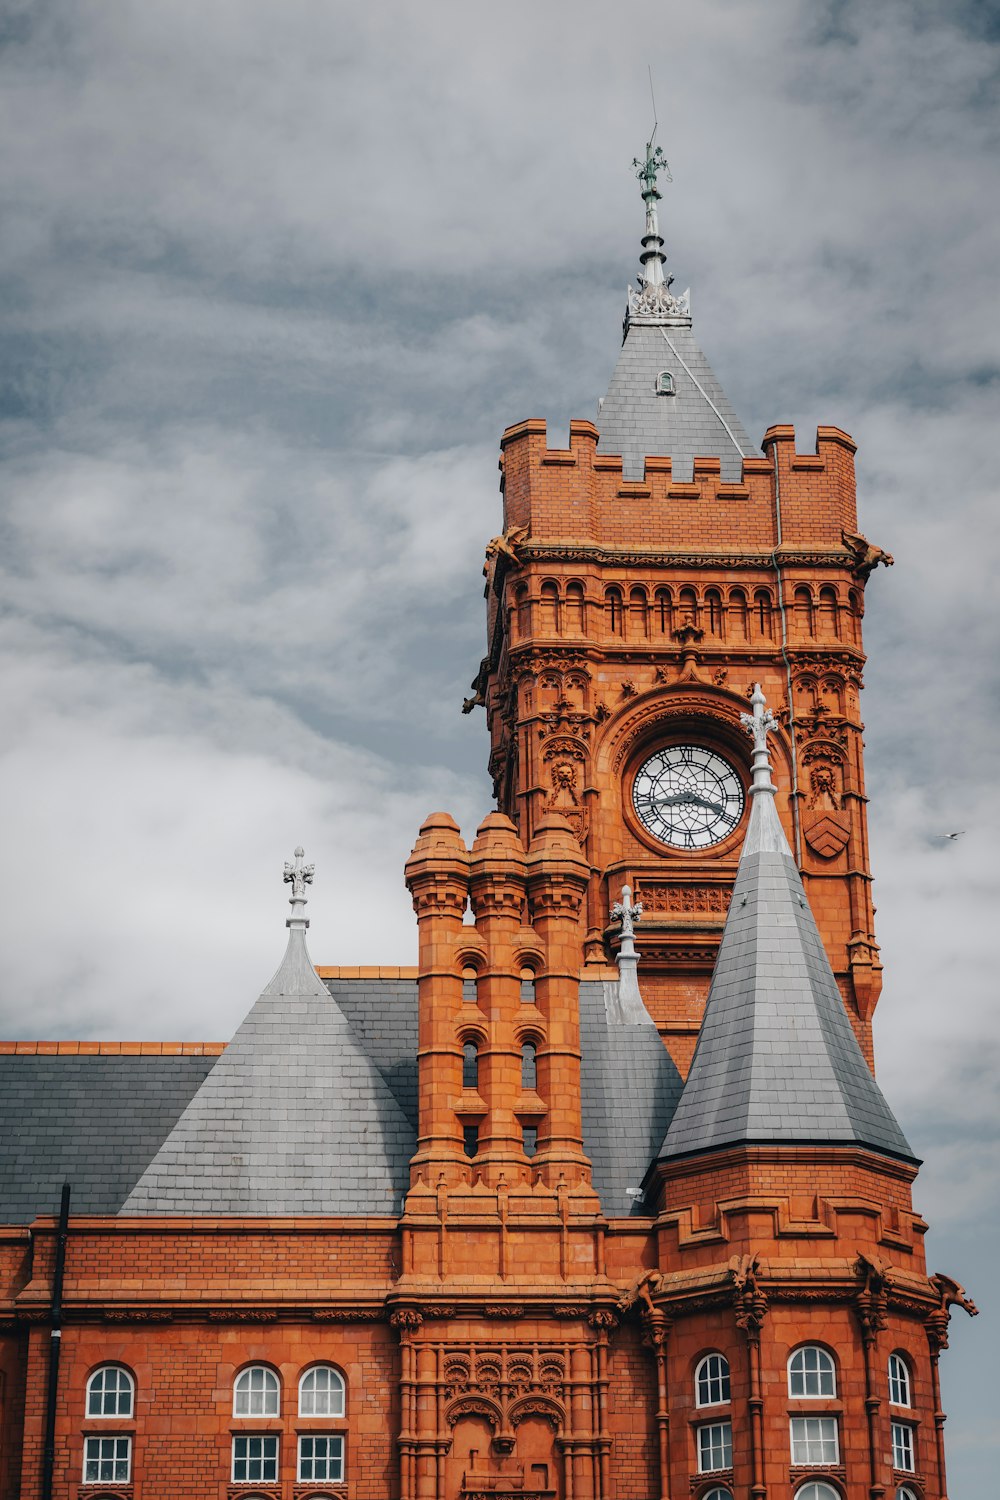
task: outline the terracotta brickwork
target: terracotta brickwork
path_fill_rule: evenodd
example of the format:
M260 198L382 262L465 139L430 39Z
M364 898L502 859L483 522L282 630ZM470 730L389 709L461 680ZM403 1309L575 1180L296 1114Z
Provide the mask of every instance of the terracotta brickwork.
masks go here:
M545 423L530 420L507 430L502 441L505 544L489 561L490 642L479 684L491 727L493 773L500 805L528 840L543 813L556 810L570 821L593 871L588 893L586 959L601 963L613 937L606 914L623 882L633 885L648 914L642 937L644 995L682 1071L690 1060L738 857L742 831L700 856L670 853L646 832L631 808L631 780L646 751L682 738L720 750L748 776L749 750L738 720L754 680L783 718L775 749L779 806L858 1039L871 1061L871 1019L880 988L867 839L859 693L864 660L861 631L865 579L882 555L858 537L852 440L836 428L820 427L814 455L797 453L793 428L773 426L764 437L764 458L745 459L741 484L721 484L718 459L697 460L692 484L673 483L670 458L648 457L644 484L622 483L621 460L596 453L597 430L588 422L571 422L569 450L548 450Z
M651 1167L631 1218L608 1216L585 1145L581 1083L581 979L612 985L618 933L608 906L628 882L646 908L638 932L641 994L682 1071L687 1071L730 898L745 822L717 845L691 854L657 844L630 808L631 781L644 754L682 738L721 751L748 781L751 751L739 719L754 681L780 713L773 745L778 808L854 1028L868 1059L880 971L873 933L859 708L864 583L879 557L856 533L852 440L835 428L819 428L816 454L798 454L791 428L772 428L738 484L721 484L718 459L696 460L692 484L673 483L670 459L649 458L644 483L623 483L620 460L596 454L596 429L573 422L568 451L548 450L544 423L524 422L503 436L504 532L488 549L489 650L476 689L488 712L498 803L468 847L448 813L426 818L405 869L419 930L417 968L319 968L323 978L417 982L418 1136L400 1218L73 1218L68 1236L52 1494L58 1498L344 1500L700 1500L714 1492L744 1500L791 1500L814 1479L845 1500L891 1500L904 1482L920 1500L946 1500L937 1363L954 1303L974 1310L955 1283L926 1274L922 1222L910 1199L915 1166L856 1146L742 1145ZM56 1223L0 1232L0 1500L41 1500ZM346 1392L343 1415L299 1416L299 1378L316 1363L339 1370ZM135 1407L125 1416L87 1416L87 1380L107 1364L134 1380ZM86 1440L109 1433L130 1442L127 1481L82 1483ZM249 1365L273 1372L279 1388L277 1413L234 1417L234 1382ZM343 1478L298 1481L300 1437L343 1437ZM247 1435L277 1443L277 1474L232 1483L233 1444ZM219 1052L217 1044L14 1043L19 1051ZM790 1360L803 1347L824 1371L815 1392L793 1390ZM890 1355L906 1370L906 1402L888 1381Z

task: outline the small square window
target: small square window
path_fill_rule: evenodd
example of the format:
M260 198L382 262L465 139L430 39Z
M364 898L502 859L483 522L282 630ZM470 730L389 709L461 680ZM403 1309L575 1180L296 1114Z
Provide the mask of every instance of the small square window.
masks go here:
M793 1417L790 1421L791 1461L795 1465L834 1465L839 1463L839 1447L838 1424L836 1417Z
M298 1452L298 1480L303 1481L320 1481L341 1482L343 1478L343 1437L339 1435L312 1435L299 1437Z
M233 1438L232 1469L233 1483L263 1482L276 1481L278 1477L279 1440L277 1436L263 1435L238 1435Z
M130 1480L131 1457L131 1438L127 1436L86 1437L84 1450L83 1483L126 1483Z
M891 1425L892 1453L892 1462L895 1469L910 1472L915 1471L914 1448L914 1430L909 1424L894 1422Z
M698 1451L698 1472L703 1473L732 1468L732 1427L729 1421L701 1426L697 1429Z

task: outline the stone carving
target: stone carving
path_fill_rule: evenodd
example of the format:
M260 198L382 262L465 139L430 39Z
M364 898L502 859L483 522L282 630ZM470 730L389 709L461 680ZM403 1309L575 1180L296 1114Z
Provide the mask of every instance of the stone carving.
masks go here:
M852 555L854 576L860 580L865 581L879 564L889 567L894 565L894 558L882 549L871 543L861 534L842 531L842 538L845 546Z
M638 689L633 679L627 678L622 680L621 687L621 696L625 699L634 698L638 693Z
M694 913L701 912L724 915L728 910L731 894L729 890L714 886L649 883L644 881L641 890L642 905L646 912Z
M485 551L483 574L492 584L500 558L504 558L510 567L519 568L521 564L520 548L528 536L528 527L510 526L502 534L494 536L488 541Z
M657 1310L652 1296L663 1288L663 1274L657 1270L648 1270L639 1277L628 1290L619 1299L616 1305L620 1312L627 1312L641 1302L645 1314L654 1315Z
M481 661L476 677L472 681L471 685L474 691L473 696L463 700L462 713L469 714L476 706L485 706L490 664L490 657L484 657Z
M395 1310L390 1316L389 1321L392 1327L399 1331L401 1337L414 1331L423 1324L423 1315L414 1309L403 1308Z
M450 1405L446 1413L446 1420L449 1426L454 1426L460 1417L467 1415L477 1415L485 1418L496 1431L501 1425L501 1413L495 1404L483 1397L470 1396L461 1398Z
M638 288L628 287L628 319L635 322L660 321L666 318L690 320L690 293L688 289L679 298L671 293L669 281L654 283L643 282Z
M345 1309L316 1309L311 1314L312 1320L318 1322L368 1322L381 1321L385 1315L379 1310L347 1308Z
M767 1299L758 1282L759 1264L756 1257L744 1255L739 1257L734 1257L730 1264L730 1275L732 1279L732 1298L736 1323L745 1333L750 1342L758 1341L767 1310Z
M527 1397L512 1405L508 1414L508 1419L511 1426L516 1428L526 1417L534 1415L540 1416L549 1421L557 1432L563 1424L564 1413L561 1407L555 1402L539 1397Z
M874 1344L878 1334L886 1327L891 1271L885 1263L872 1261L860 1254L854 1269L863 1283L854 1301L865 1343Z
M579 741L565 735L554 736L546 742L542 760L548 767L550 787L544 806L546 812L557 812L569 823L578 841L582 845L586 837L588 827L586 813L581 804L580 774L585 765L585 755Z
M304 850L300 845L294 852L294 863L286 862L284 866L283 879L284 883L292 885L292 895L290 900L305 899L305 886L313 883L315 866L311 864L307 865L303 864Z
M643 908L641 904L632 902L632 891L630 886L626 885L622 887L621 895L622 899L614 903L609 910L611 918L620 922L621 926L620 936L624 939L634 937L634 924L642 918Z
M939 1297L939 1305L926 1317L926 1330L933 1352L938 1353L948 1347L948 1330L951 1306L959 1305L972 1317L978 1316L978 1308L965 1292L963 1287L950 1277L939 1273L929 1278Z
M597 1331L609 1334L615 1331L619 1325L619 1320L612 1311L605 1309L596 1309L588 1315L588 1324Z

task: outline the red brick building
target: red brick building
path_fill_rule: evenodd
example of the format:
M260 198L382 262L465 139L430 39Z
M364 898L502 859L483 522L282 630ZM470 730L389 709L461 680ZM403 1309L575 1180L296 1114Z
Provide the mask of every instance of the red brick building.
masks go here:
M852 439L830 426L802 453L791 428L772 426L754 449L693 337L689 301L670 292L656 219L656 153L640 172L647 212L640 284L630 295L623 348L597 422L572 422L568 449L550 449L543 421L519 422L502 436L503 525L486 550L487 650L467 708L486 707L497 802L469 848L445 812L426 819L405 870L420 933L415 970L313 968L304 943L310 866L292 862L288 953L229 1045L18 1043L2 1048L5 1155L0 1194L0 1496L401 1500L542 1496L560 1500L946 1500L938 1360L961 1287L927 1272L910 1188L918 1166L872 1075L871 1021L881 978L873 925L859 700L864 587L884 555L857 531ZM65 1234L55 1214L62 1182L72 1186Z

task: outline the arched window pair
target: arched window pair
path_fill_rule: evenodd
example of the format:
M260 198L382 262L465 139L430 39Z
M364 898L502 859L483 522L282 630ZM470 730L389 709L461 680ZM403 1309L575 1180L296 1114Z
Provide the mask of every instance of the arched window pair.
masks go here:
M130 1372L120 1365L105 1365L92 1372L87 1382L85 1404L86 1417L112 1421L133 1419L135 1409L135 1381ZM128 1434L89 1434L85 1437L82 1476L84 1484L107 1483L127 1483L131 1480L132 1460L132 1437Z
M728 1416L699 1425L695 1431L698 1473L706 1473L731 1469L733 1464L732 1423ZM694 1380L696 1407L705 1408L727 1404L731 1398L729 1361L721 1353L713 1352L704 1356L696 1365ZM704 1500L732 1500L729 1491L720 1488L710 1492Z
M255 1365L241 1371L234 1382L233 1415L237 1417L275 1417L280 1415L280 1383L277 1375L269 1366ZM338 1370L328 1365L314 1365L304 1372L299 1381L298 1415L305 1416L344 1417L345 1412L345 1384Z

